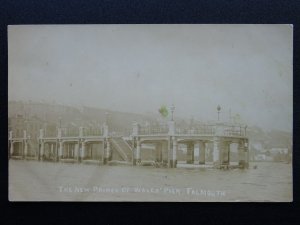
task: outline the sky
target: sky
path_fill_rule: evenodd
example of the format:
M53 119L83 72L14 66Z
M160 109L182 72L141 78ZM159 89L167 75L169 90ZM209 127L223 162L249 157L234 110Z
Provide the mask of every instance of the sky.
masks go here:
M291 25L279 24L275 25L16 25L8 27L8 100L43 101L78 106L89 106L126 112L158 114L158 109L163 105L170 106L174 104L175 108L174 117L191 118L204 121L217 119L217 105L221 105L220 120L228 120L230 110L232 115L240 115L240 121L251 126L256 125L266 130L275 129L292 131L293 109L293 29Z

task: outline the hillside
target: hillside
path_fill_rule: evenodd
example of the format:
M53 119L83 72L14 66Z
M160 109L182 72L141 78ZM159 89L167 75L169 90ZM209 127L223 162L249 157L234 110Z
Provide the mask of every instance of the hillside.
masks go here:
M111 128L116 130L127 129L131 129L133 121L138 121L136 122L142 123L146 121L152 122L156 119L150 116L138 114L122 112L112 111L103 109L88 107L77 107L61 105L53 104L29 102L12 101L8 103L8 117L11 118L17 115L22 115L26 118L34 117L38 118L46 123L55 124L61 123L62 126L67 126L65 125L71 124L75 126L96 126L101 125L107 120Z

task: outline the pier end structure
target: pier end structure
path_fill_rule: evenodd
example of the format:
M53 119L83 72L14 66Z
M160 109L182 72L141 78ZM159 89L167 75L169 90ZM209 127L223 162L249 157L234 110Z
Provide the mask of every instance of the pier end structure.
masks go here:
M195 160L195 153L196 145L199 150L199 165L205 165L206 161L205 157L206 157L207 146L210 142L213 147L212 158L213 156L213 166L216 168L230 167L230 154L231 144L235 143L238 144L239 158L239 168L249 168L249 141L246 135L246 126L235 124L227 124L218 122L214 124L202 124L196 128L181 130L176 128L175 121L171 120L166 124L150 127L142 126L136 122L133 125L132 137L134 145L134 156L133 165L139 165L142 161L140 152L142 144L153 144L155 147L156 157L155 162L165 164L170 168L177 168L177 153L179 144L184 144L186 147L186 164L194 164ZM161 160L161 155L168 155L166 160L163 156Z

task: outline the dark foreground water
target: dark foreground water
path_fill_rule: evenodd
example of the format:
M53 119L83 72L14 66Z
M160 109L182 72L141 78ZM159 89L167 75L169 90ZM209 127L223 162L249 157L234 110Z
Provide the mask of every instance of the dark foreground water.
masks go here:
M212 169L196 168L192 169L182 168L173 169L146 167L118 166L106 166L75 164L68 164L31 161L9 160L9 200L12 201L234 201L273 201L277 202L284 201L292 201L292 164L265 162L257 162L250 164L250 170L245 170L236 169L227 171ZM257 169L253 169L253 165L257 165Z

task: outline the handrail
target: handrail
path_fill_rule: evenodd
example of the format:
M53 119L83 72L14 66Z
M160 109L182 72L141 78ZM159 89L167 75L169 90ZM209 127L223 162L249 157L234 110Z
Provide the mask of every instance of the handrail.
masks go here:
M222 123L224 124L213 124L215 125L209 124L201 124L196 125L192 128L176 128L175 130L175 134L180 135L206 135L211 136L215 135L228 136L238 136L242 137L246 136L246 130L247 126L241 125L230 124L226 124ZM145 126L141 127L140 125L138 134L141 135L151 135L168 134L169 130L170 129L166 126Z

